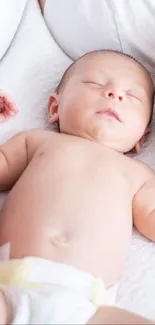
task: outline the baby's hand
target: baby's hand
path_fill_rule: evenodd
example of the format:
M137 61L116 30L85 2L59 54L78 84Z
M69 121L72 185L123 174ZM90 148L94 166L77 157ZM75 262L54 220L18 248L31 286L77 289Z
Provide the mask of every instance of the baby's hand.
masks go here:
M18 111L15 104L3 90L0 90L0 123L3 122L7 121L10 117L15 115L19 112Z

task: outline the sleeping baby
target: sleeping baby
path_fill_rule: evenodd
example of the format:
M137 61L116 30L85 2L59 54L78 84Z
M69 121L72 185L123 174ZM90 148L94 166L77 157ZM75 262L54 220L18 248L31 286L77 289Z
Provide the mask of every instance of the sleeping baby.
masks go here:
M155 242L155 174L148 166L124 154L134 149L139 152L141 139L145 136L151 119L153 107L153 86L150 76L142 65L129 56L117 52L101 50L88 53L81 57L66 70L55 92L50 96L48 104L48 124L58 123L60 132L37 130L24 131L14 136L0 147L0 191L11 190L2 208L0 222L0 245L8 244L10 248L9 260L0 263L0 313L3 323L22 324L42 323L47 324L64 324L87 323L99 306L108 304L108 288L113 287L119 279L124 266L131 241L133 223L141 233L151 240Z

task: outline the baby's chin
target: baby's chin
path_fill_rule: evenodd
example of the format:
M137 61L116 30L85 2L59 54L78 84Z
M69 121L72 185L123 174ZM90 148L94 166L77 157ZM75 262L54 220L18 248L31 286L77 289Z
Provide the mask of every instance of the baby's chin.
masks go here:
M58 132L81 138L92 141L94 141L94 142L107 147L123 154L123 153L132 154L128 152L130 151L129 146L122 145L122 142L118 141L116 141L116 138L114 134L111 134L111 132L104 132L98 129L94 128L90 128L84 129L76 127L72 130L69 128L61 129L60 128Z
M128 144L127 146L121 142L116 140L116 138L106 137L97 137L95 138L94 139L95 142L100 144L101 145L108 147L113 150L119 153L124 154L129 154L129 155L133 154L129 148ZM135 153L134 154L135 156Z

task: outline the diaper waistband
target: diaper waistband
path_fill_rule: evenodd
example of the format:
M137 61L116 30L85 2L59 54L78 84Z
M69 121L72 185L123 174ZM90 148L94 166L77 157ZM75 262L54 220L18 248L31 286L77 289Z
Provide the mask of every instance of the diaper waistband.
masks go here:
M0 283L1 287L3 286L20 287L30 289L30 288L39 287L43 285L56 285L65 287L75 291L80 294L84 296L89 300L97 307L103 304L107 304L107 291L101 278L97 279L90 274L77 269L73 266L60 263L36 257L25 257L27 258L21 259L10 260L5 262L0 262Z

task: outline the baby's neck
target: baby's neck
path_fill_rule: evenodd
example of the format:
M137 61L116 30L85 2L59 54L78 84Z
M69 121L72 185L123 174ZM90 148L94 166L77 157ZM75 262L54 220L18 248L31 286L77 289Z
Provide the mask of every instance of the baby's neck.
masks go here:
M117 153L120 154L124 155L124 153L116 149L111 145L111 146L104 141L105 140L99 141L101 140L96 139L93 137L86 134L78 134L74 135L76 134L67 133L59 131L60 134L64 136L68 136L75 137L77 140L79 137L80 142L82 139L93 143L100 146L104 149L108 149L109 150Z

